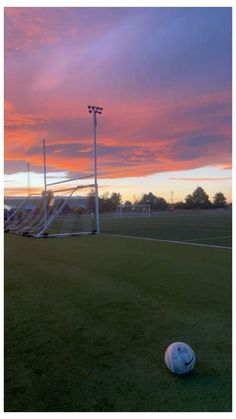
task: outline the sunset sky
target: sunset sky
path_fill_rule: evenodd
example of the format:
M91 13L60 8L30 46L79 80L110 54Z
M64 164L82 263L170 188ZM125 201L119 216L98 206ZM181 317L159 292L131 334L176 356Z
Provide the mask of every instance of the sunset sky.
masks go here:
M4 79L5 87L5 195L19 195L27 191L27 161L31 166L30 181L32 190L43 190L42 139L46 139L47 151L47 172L50 182L92 172L92 129L91 116L87 110L87 105L94 104L104 107L103 115L99 116L97 129L99 190L100 194L106 191L120 192L124 200L136 198L150 191L170 202L172 190L174 201L182 200L198 186L202 186L211 198L221 190L231 202L231 107L232 47L231 8L225 8L48 8L25 8L7 7L5 11L4 35L5 39Z

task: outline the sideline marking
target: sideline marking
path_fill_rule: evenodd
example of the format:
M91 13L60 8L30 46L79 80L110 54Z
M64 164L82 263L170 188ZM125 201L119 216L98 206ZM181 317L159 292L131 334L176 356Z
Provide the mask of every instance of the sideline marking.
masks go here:
M155 241L167 243L177 244L188 245L205 247L212 248L224 249L228 250L232 250L232 247L220 246L215 245L211 245L196 243L187 242L179 241L175 241L160 239L150 238L134 236L123 235L111 234L105 233L101 233L99 234L105 236L118 237L125 238L138 239L151 241Z
M193 239L189 239L185 240L185 242L189 242L193 241L193 242L197 240L202 241L212 240L225 239L232 239L232 236L221 236L217 237L211 237L205 238Z

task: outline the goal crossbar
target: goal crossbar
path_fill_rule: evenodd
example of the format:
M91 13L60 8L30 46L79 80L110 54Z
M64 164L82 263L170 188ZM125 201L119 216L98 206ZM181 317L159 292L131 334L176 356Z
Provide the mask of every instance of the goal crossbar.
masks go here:
M73 188L70 187L71 188L62 189L53 191L51 191L55 193L62 192L71 191L73 189L73 191L80 189L82 189L92 187L94 186L94 184L90 184L88 185L83 185L77 186Z
M91 174L89 175L88 175L80 177L73 178L61 181L50 183L46 185L49 186L50 186L63 183L69 182L82 179L90 178L94 175Z

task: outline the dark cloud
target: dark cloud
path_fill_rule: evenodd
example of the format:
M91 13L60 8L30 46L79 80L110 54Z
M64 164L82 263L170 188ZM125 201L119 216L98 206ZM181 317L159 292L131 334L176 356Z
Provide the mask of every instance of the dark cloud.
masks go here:
M230 138L222 138L222 136L212 135L208 135L203 133L200 135L191 135L191 133L187 133L184 138L178 141L169 148L169 155L172 160L196 160L201 157L205 157L209 156L213 157L220 152L225 153L229 156L231 155L231 142Z
M25 160L5 160L4 163L4 170L6 174L13 174L19 172L27 172L27 161ZM39 167L35 165L31 165L31 170L37 173L41 173L43 171Z

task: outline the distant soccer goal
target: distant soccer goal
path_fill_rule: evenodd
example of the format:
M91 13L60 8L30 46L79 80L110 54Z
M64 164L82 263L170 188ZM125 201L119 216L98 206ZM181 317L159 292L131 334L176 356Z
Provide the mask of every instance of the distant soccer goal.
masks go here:
M143 216L145 217L149 217L151 213L150 212L150 205L148 204L131 204L127 205L125 204L121 204L116 207L116 209L115 216L120 218L123 217L139 217Z

